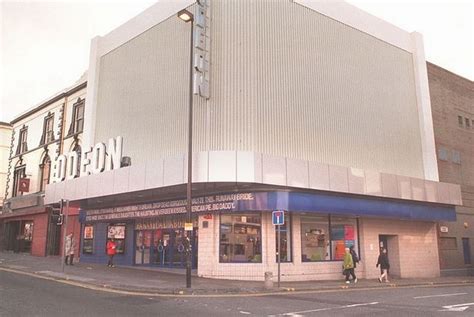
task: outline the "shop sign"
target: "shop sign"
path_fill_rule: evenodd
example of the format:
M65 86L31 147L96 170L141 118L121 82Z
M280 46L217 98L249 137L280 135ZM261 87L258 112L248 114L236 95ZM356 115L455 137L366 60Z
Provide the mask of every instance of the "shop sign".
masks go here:
M185 231L192 231L193 229L193 223L190 223L186 222L184 226Z
M444 233L448 233L448 227L446 226L440 226L440 232Z
M179 214L186 214L186 199L137 205L130 206L90 210L86 211L85 222L93 221L108 220L134 218L150 218L159 216ZM237 193L235 194L216 195L194 198L192 202L193 203L192 210L193 213L225 211L230 211L238 209L239 202L251 202L255 201L255 193Z
M209 76L210 54L210 0L197 0L197 4L195 14L195 26L194 41L195 45L194 56L193 93L207 99L210 97L209 88Z
M73 151L65 154L59 155L54 162L51 172L51 178L53 183L69 180L81 176L86 176L92 174L98 174L106 170L110 170L117 169L121 167L123 140L122 136L116 136L118 137L109 139L107 148L105 143L98 143L92 148L83 148L80 157L78 152Z
M135 223L135 230L145 230L168 229L179 229L185 227L185 222L183 217L175 217L171 218L165 218L157 220L143 220ZM192 227L198 227L197 219L194 219L190 230L192 230Z
M21 178L19 181L19 191L24 193L25 192L29 192L30 184L30 179L28 178Z

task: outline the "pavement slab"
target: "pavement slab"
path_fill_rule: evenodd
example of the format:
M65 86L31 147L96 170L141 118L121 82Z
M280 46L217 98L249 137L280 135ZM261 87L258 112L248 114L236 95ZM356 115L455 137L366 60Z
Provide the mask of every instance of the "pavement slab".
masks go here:
M184 276L181 272L151 268L129 267L123 267L109 268L104 264L77 263L73 266L64 266L64 272L60 257L36 257L31 255L0 252L0 267L43 276L47 276L59 280L72 281L92 286L131 292L135 292L155 294L207 294L211 295L234 294L257 294L286 293L308 291L320 291L366 289L370 288L375 289L382 288L458 284L474 284L474 276L444 277L425 279L392 279L391 283L380 283L376 280L359 279L357 284L345 284L343 280L337 281L318 281L282 282L279 289L274 282L274 288L264 289L264 281L241 281L212 279L193 276L191 289L186 289Z

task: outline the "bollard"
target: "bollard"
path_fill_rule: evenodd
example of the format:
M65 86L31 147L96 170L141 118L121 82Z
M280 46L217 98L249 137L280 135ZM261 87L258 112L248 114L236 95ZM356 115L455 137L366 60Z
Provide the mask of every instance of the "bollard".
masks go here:
M273 287L273 273L271 272L265 272L264 277L265 278L264 285L265 289L272 289Z

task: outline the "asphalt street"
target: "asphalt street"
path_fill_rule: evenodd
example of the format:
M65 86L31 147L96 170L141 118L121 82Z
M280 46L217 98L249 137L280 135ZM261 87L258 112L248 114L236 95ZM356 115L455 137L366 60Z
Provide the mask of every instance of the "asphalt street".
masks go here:
M87 289L54 281L46 280L20 274L0 271L0 316L227 316L370 316L474 316L474 285L466 285L435 287L368 289L354 289L321 292L315 291L303 293L287 293L280 295L258 296L190 297L137 296Z

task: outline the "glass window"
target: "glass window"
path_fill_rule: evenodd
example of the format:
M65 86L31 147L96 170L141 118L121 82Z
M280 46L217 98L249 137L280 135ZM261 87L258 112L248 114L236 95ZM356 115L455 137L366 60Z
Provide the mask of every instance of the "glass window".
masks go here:
M240 262L249 262L262 263L261 243L261 215L253 213L254 214L220 214L220 242L219 257L221 263Z
M439 242L439 246L440 250L457 250L457 242L456 237L440 237Z
M110 225L108 226L107 235L107 241L113 238L116 244L116 253L119 254L123 254L125 251L126 224L115 224L114 225Z
M52 114L45 119L45 124L44 122L45 128L44 127L45 139L45 143L48 143L54 140L54 136L53 127L54 118Z
M301 240L302 262L330 260L329 239L329 225L328 216L305 216L301 218Z
M449 159L449 153L447 149L442 147L440 147L438 151L438 156L439 160L446 161L450 160Z
M93 225L85 225L84 228L83 243L82 252L85 254L92 254L93 252L94 231L94 229Z
M81 163L80 165L82 153L81 146L78 144L76 144L73 149L73 151L77 153L77 160L78 164L76 164L76 173L78 176L79 177L81 173L80 174Z
M289 213L285 213L285 224L280 226L280 245L281 251L280 255L281 257L280 262L292 262L292 250L291 227L292 229L291 217ZM276 252L278 252L278 226L275 226L275 230ZM278 261L277 254L276 256L276 261Z
M46 155L46 156L43 161L43 162L40 166L41 172L41 176L40 191L44 191L47 184L49 184L50 179L50 175L51 161L48 155Z
M78 133L83 131L84 117L84 103L83 103L76 105L74 109L74 133Z
M25 177L25 166L21 166L21 167L16 168L14 172L14 176L13 189L12 196L15 197L22 194L22 193L20 190L20 179Z
M20 130L20 132L18 142L19 142L18 144L16 153L17 155L22 153L28 151L27 142L27 131L28 133L27 127L25 127Z
M463 127L463 117L462 116L458 116L458 123L459 127Z
M452 162L457 164L461 164L461 156L459 151L455 150L453 150L452 157Z
M357 231L357 226L356 219L344 217L331 216L331 248L332 260L343 260L345 252L346 247L354 246L354 248L358 256L359 254L358 250Z
M470 119L469 118L465 118L465 122L466 128L470 128Z

